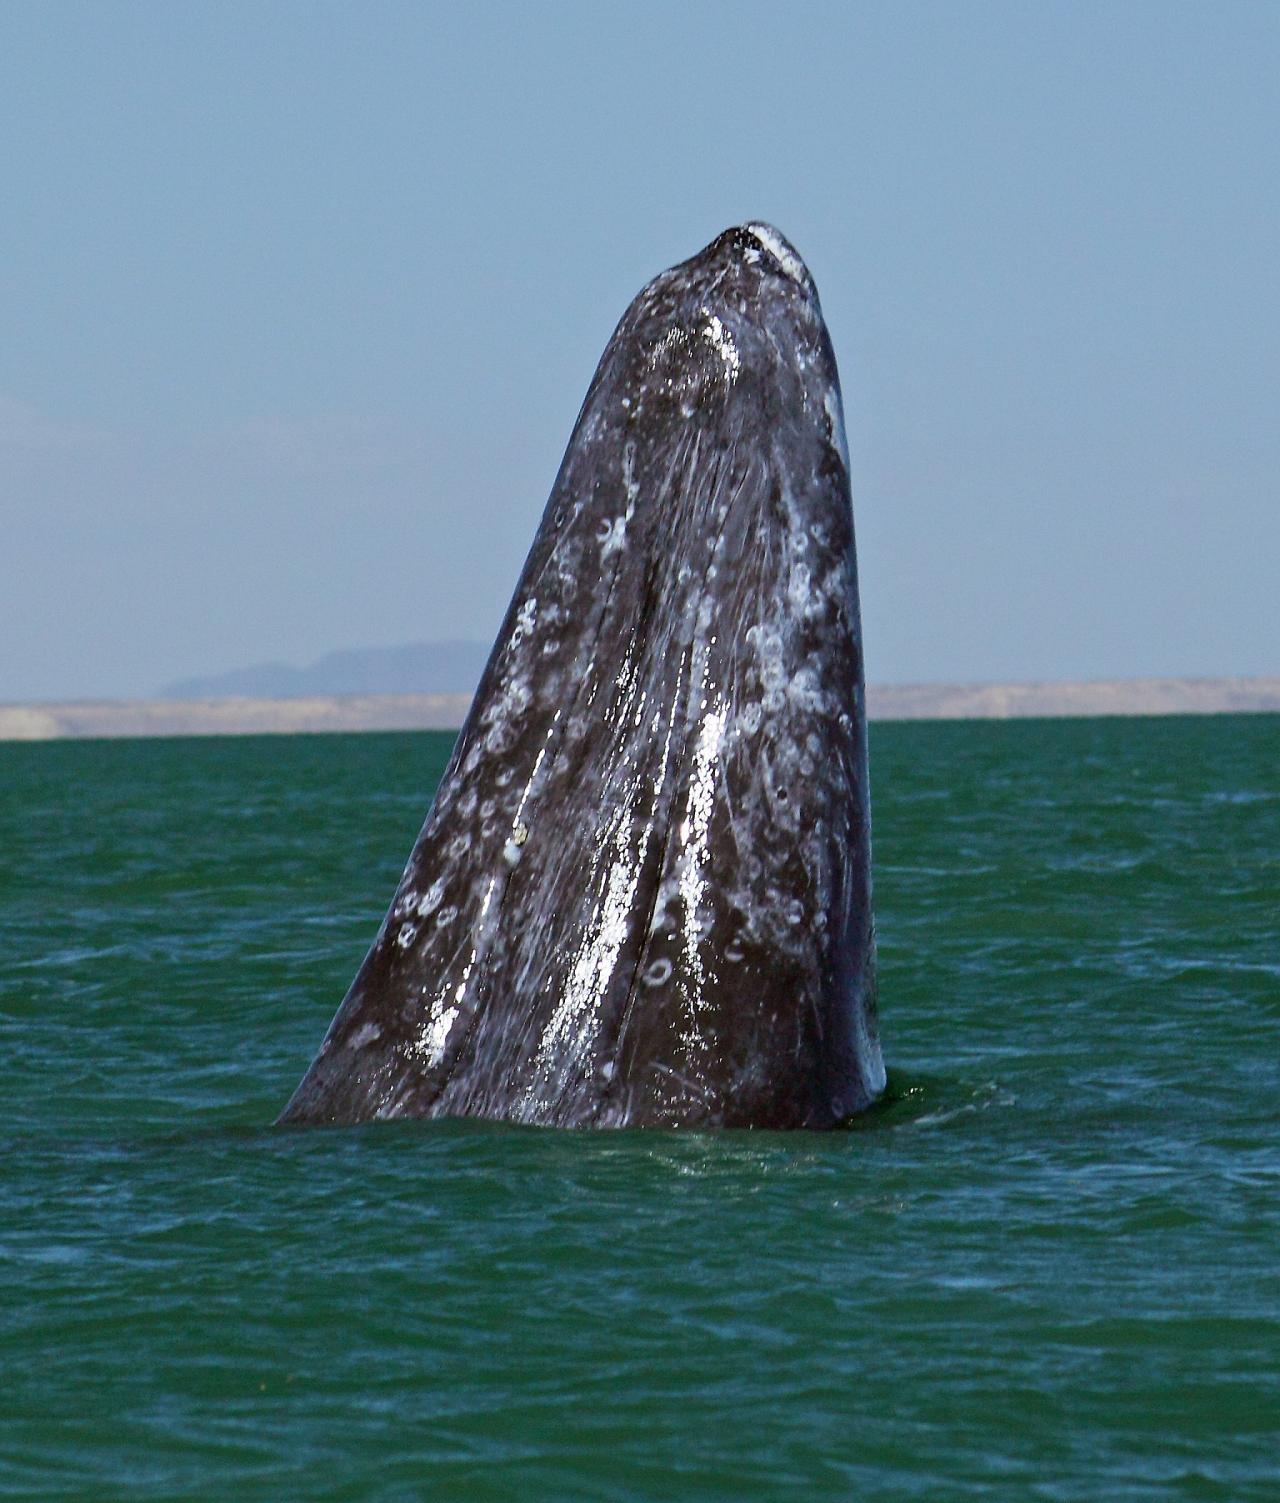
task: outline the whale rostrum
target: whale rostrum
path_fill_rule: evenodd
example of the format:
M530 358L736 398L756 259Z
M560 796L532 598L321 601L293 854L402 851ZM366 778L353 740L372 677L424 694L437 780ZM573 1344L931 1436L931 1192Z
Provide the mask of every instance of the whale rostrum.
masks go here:
M876 1018L864 677L848 459L836 363L811 275L779 231L755 222L725 231L698 255L651 280L627 310L601 358L477 695L381 929L281 1120L307 1123L467 1115L550 1125L818 1128L837 1125L872 1103L886 1083Z

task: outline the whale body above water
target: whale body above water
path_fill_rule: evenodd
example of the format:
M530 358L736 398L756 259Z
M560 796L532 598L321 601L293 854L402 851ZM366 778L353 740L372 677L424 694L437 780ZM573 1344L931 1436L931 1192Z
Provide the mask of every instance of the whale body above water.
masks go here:
M558 1126L833 1127L870 1105L886 1083L876 1019L864 676L848 460L836 363L812 279L795 249L773 227L755 222L728 230L697 255L650 281L626 311L598 366L480 687L381 929L281 1120L295 1124L466 1115Z

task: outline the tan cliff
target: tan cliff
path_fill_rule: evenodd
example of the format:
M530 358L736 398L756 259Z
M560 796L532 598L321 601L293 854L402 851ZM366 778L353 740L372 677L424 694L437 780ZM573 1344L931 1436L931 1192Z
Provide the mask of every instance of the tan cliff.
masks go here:
M368 695L288 698L171 699L0 704L0 741L134 737L275 734L459 728L471 699L465 694ZM977 719L1280 712L1280 676L1272 677L1200 679L1137 679L1104 681L983 684L870 685L867 710L872 720Z

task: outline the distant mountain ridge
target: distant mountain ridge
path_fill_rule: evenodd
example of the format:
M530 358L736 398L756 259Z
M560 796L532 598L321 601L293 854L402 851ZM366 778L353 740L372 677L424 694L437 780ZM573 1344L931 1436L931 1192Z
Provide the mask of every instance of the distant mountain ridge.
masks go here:
M304 668L282 663L260 664L216 675L183 679L165 686L159 693L163 699L191 700L229 698L287 699L334 695L470 694L476 689L490 649L477 642L454 640L411 644L382 648L348 649L331 652Z

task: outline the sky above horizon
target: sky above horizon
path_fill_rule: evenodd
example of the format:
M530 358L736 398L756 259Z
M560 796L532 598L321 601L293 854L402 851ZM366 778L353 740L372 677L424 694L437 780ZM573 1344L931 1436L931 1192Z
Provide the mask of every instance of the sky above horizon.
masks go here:
M767 218L791 237L815 275L840 365L850 441L868 676L882 682L1280 673L1280 278L1280 5L1159 3L539 6L312 3L51 4L0 10L0 330L0 701L148 695L170 680L275 660L305 664L334 649L451 638L490 640L500 623L597 359L618 317L644 282L738 221Z

